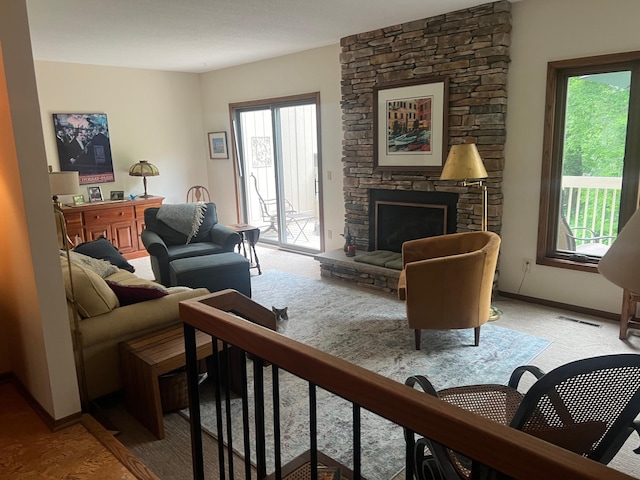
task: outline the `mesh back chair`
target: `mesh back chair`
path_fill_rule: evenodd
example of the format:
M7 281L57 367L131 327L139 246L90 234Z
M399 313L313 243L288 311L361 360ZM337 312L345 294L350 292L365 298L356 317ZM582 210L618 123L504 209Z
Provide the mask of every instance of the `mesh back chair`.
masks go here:
M634 430L640 432L640 423L634 420L640 411L640 355L622 354L582 359L559 367L546 374L534 366L519 366L512 374L508 385L480 385L457 387L436 391L425 376L410 376L405 383L412 387L418 386L428 394L489 419L507 425L601 463L606 464L610 462ZM415 440L413 432L405 431L407 446L407 471L411 469L420 480L464 479L471 478L471 470L486 468L473 463L470 459L426 438ZM517 390L522 375L528 371L538 379L524 395Z

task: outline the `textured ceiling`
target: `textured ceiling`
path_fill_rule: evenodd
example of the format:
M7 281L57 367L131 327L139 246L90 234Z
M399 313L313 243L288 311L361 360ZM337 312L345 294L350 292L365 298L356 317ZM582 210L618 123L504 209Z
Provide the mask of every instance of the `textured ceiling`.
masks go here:
M205 72L338 43L342 37L486 3L478 0L148 0L27 0L34 59L40 60L189 72Z

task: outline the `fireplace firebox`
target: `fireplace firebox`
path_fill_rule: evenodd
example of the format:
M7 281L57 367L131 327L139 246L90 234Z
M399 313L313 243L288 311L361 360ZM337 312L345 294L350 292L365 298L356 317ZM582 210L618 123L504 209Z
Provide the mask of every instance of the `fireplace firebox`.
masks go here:
M447 192L430 192L371 189L370 194L369 235L369 250L388 250L401 253L402 245L405 241L457 232L457 208L458 194Z

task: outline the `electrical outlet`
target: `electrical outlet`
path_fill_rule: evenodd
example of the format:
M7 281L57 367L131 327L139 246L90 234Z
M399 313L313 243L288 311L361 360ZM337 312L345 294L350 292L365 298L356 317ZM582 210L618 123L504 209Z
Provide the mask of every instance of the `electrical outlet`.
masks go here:
M329 170L327 172L327 178L328 180L332 180L332 172L333 171Z
M327 230L327 235L328 239L332 239L332 230Z
M531 266L532 262L531 259L525 259L527 258L523 259L523 264L522 266L523 272L530 272L531 270Z

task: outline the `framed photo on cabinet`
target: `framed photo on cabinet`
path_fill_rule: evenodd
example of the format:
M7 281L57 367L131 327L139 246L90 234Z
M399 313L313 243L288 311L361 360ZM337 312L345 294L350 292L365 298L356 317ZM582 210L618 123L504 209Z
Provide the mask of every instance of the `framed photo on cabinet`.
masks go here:
M113 201L119 201L124 200L124 191L121 191L117 190L119 191L110 191L110 200Z
M87 187L89 199L90 204L91 203L98 202L102 202L103 200L103 196L102 191L100 186L93 186L91 187Z

